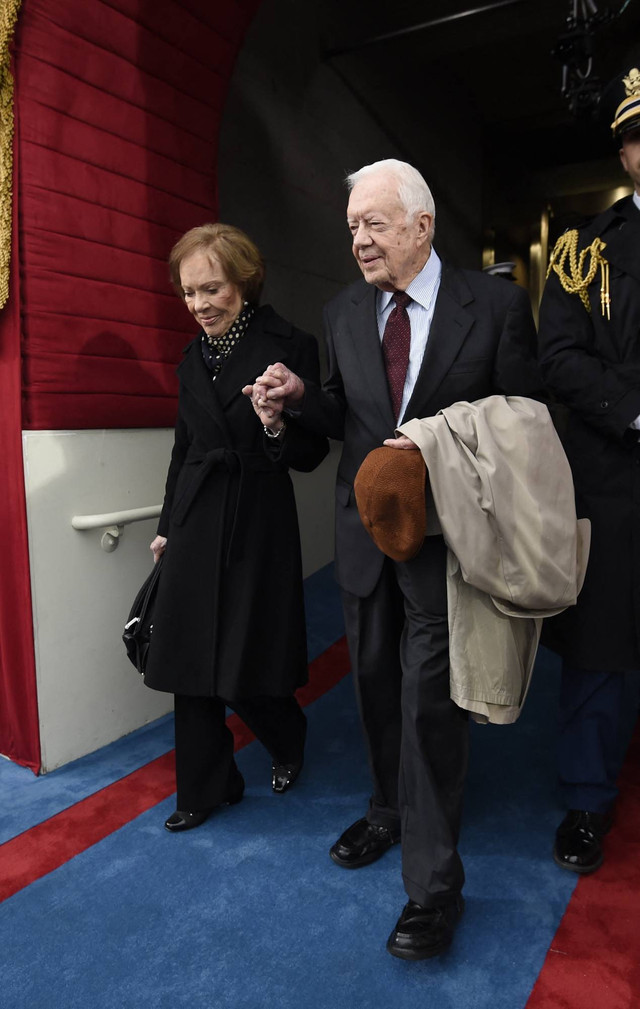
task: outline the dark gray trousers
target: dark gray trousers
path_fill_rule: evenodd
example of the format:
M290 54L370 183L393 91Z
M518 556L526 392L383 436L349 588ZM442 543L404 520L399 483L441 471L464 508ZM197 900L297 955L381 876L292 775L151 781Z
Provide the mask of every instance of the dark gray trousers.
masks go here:
M452 902L463 888L464 874L457 847L468 752L468 716L450 700L446 580L446 547L441 536L428 537L417 558L403 564L386 559L382 575L373 593L364 599L343 591L346 628L358 703L366 740L374 790L367 815L371 823L401 828L403 881L409 897L425 907Z

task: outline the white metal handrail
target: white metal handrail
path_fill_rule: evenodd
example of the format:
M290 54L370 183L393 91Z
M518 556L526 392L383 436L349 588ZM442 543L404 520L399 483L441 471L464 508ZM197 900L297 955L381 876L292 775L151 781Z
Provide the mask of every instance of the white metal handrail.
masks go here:
M101 546L107 552L112 552L117 548L120 537L126 525L137 522L158 517L162 510L162 505L154 505L108 513L89 515L74 515L71 520L71 525L75 530L84 531L104 528L105 531L101 539Z
M111 526L122 526L147 519L158 517L162 509L161 504L144 507L101 514L73 516L71 523L73 528L77 530L88 530Z

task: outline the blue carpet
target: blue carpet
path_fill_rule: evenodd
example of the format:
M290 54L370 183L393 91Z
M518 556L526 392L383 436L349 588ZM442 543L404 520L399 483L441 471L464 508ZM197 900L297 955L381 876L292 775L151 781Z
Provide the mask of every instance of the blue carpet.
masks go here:
M168 715L96 751L37 779L30 770L0 758L0 793L4 809L11 812L0 821L0 844L128 774L173 748L173 715ZM331 563L306 579L304 584L309 660L313 660L344 634L344 627L340 598L333 576L333 567ZM131 666L132 677L138 675Z
M524 1005L575 882L555 867L549 857L549 844L560 807L553 803L552 723L547 716L555 688L554 677L542 671L519 726L475 728L462 849L467 869L467 909L452 951L439 960L407 965L388 956L383 945L404 901L397 847L378 863L354 873L333 866L326 852L338 833L365 810L369 783L349 679L311 706L307 765L296 788L282 797L271 794L268 755L256 742L239 753L239 764L249 787L241 805L221 811L195 832L171 837L161 825L174 806L171 799L152 809L100 843L5 902L0 909L3 1006L12 1009L51 1009L197 1006L221 1009L394 1007L519 1009Z
M167 715L103 748L40 777L36 777L32 771L4 760L0 760L0 793L5 811L10 809L10 816L5 816L0 823L0 844L17 835L126 775L171 749L173 745L173 715Z
M341 830L365 811L370 783L349 678L310 706L307 763L296 788L282 797L270 792L270 758L257 742L239 752L237 760L248 785L244 801L221 811L194 832L172 836L162 827L175 804L170 798L0 905L0 1003L7 1009L166 1009L467 1009L523 1009L576 881L553 865L550 855L551 838L562 809L555 792L554 748L557 660L542 650L524 715L514 727L474 726L461 848L467 872L466 909L451 952L435 960L410 965L388 956L384 944L404 901L398 847L372 866L350 873L332 864L327 850ZM115 758L121 768L142 751L151 751L169 730L165 720L43 779L25 779L38 785L54 778L71 786L92 791L108 776L107 764ZM334 601L316 602L336 637L341 634L333 590L324 571L318 581ZM19 788L10 783L14 800L25 800ZM0 794L5 798L6 768L2 768ZM29 815L35 815L35 804L28 798Z

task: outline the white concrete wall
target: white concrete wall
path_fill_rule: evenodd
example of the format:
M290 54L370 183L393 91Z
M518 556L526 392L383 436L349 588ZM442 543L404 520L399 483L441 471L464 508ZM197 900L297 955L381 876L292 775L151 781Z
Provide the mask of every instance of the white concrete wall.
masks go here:
M156 519L126 526L117 550L108 554L99 546L103 530L79 532L70 527L73 514L95 514L161 503L173 435L171 430L89 430L62 432L25 432L23 442L33 605L37 684L43 771L49 771L110 742L171 710L172 696L147 689L126 656L120 635L133 598L152 565L148 545L155 533ZM336 452L313 474L295 474L306 575L332 560L333 540L332 476L336 459Z
M155 532L155 519L126 527L117 550L108 554L99 546L103 530L79 532L70 527L73 514L93 514L161 503L172 438L172 431L90 431L28 432L23 435L38 700L43 771L48 771L93 750L168 712L172 706L172 697L146 688L125 654L120 635L135 593L151 566L148 545Z

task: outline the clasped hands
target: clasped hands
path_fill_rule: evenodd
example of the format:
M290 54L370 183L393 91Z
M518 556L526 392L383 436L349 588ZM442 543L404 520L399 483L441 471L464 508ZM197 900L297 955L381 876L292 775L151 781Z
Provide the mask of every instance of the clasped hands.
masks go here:
M269 366L263 374L256 379L254 383L243 387L242 393L250 398L254 409L263 424L270 429L276 431L282 426L281 415L285 407L294 410L301 408L305 390L303 380L280 362ZM384 440L384 446L407 450L416 450L417 446L405 435Z
M294 408L299 407L304 396L304 384L301 379L280 362L269 366L267 370L251 384L243 387L242 393L250 398L255 412L264 426L275 432L281 429L283 425L282 413L285 407Z

